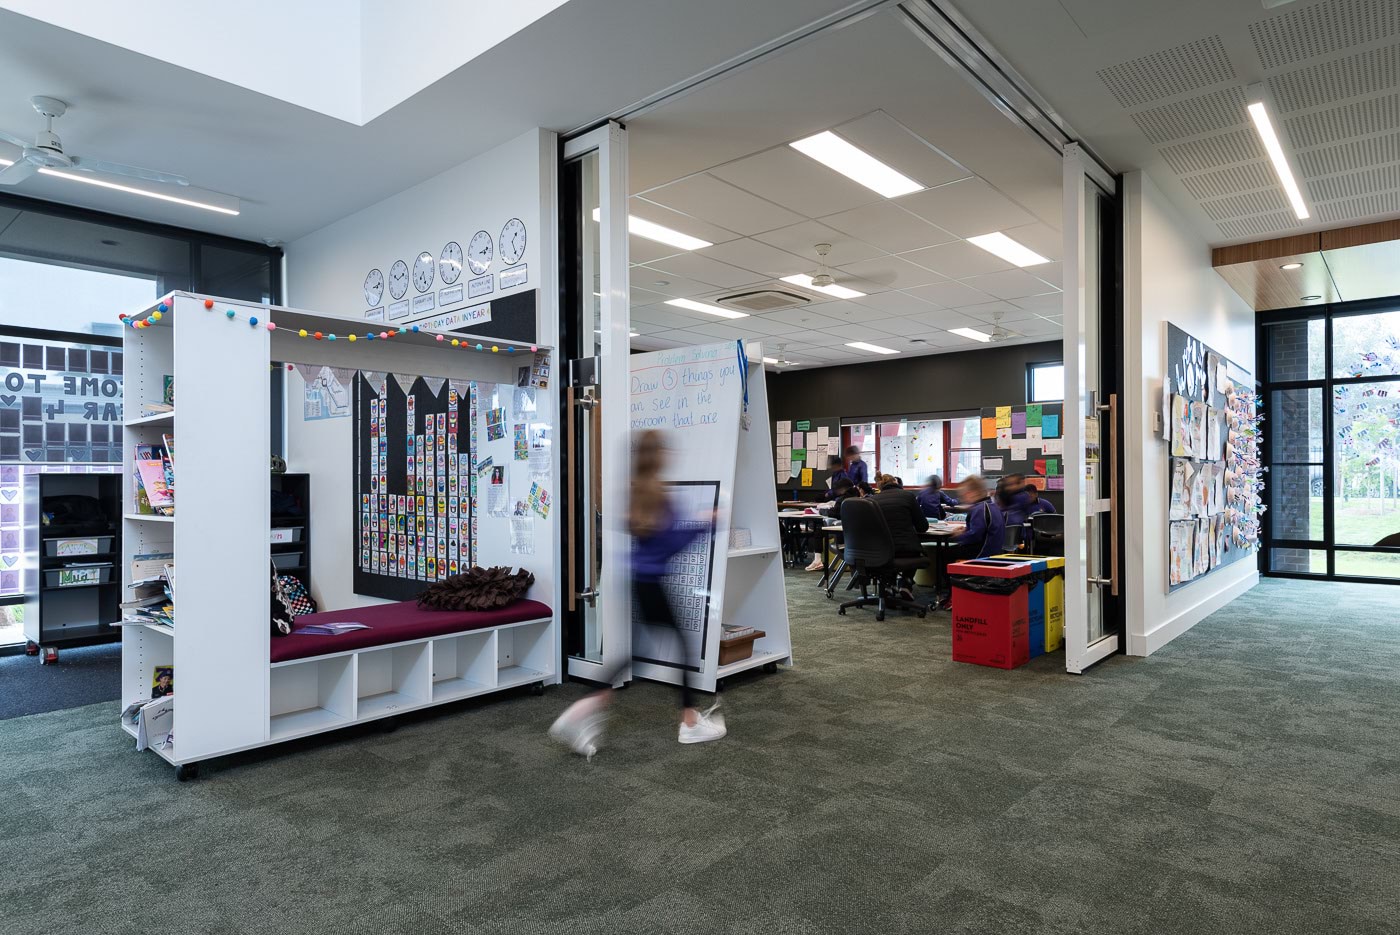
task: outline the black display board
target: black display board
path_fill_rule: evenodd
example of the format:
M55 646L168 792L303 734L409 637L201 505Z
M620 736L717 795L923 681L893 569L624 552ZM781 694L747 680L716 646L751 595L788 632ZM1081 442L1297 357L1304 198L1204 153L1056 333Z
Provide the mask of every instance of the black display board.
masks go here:
M357 372L354 380L355 542L354 593L394 600L413 600L428 584L471 566L470 454L472 422L466 385L438 378Z
M831 472L825 469L827 456L825 452L816 455L815 440L819 428L827 428L830 437L838 442L838 450L841 437L840 416L806 417L790 420L791 428L782 439L777 435L778 419L772 423L775 458L775 479L778 490L798 493L805 491L825 491ZM793 431L801 431L804 437L804 451L809 453L803 460L803 468L812 467L812 484L806 487L801 486L801 472L795 477L778 478L776 472L779 449L786 446L791 451L791 436Z
M1041 489L1050 495L1050 501L1059 508L1065 480L1063 470L1063 403L1043 403L982 408L981 413L981 451L984 476L993 479L1015 473L1024 474L1028 479L1039 478L1045 483ZM1023 457L1018 448L1002 446L1008 438L1013 445L1026 445ZM1039 442L1030 430L1041 429ZM999 419L1010 423L1004 426L996 425ZM1051 452L1045 452L1045 443L1051 443ZM1003 430L1007 433L999 437L997 432Z
M537 290L533 289L489 301L491 318L489 322L452 329L456 333L482 335L510 341L533 342L537 340L536 320Z

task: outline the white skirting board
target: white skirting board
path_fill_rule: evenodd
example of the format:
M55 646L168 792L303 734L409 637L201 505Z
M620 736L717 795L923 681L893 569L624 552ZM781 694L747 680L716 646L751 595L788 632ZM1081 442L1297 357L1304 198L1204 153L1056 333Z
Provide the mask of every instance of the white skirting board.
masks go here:
M1229 583L1197 604L1158 624L1145 633L1128 633L1126 654L1140 656L1150 655L1193 627L1203 619L1219 610L1257 585L1260 577L1258 571L1252 570L1239 580ZM1177 594L1189 594L1189 589Z

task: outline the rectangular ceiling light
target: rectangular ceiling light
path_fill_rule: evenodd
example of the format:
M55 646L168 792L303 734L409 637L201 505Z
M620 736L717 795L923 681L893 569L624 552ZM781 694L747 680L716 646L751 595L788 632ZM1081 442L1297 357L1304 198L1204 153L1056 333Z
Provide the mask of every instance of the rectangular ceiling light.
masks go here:
M1302 220L1310 217L1309 209L1305 203L1271 120L1265 103L1261 100L1256 100L1247 107L1257 132L1272 163L1276 174L1298 219Z
M749 317L747 313L740 312L683 298L666 300L665 304L723 318L733 319Z
M240 215L240 204L238 198L212 192L204 193L209 201L199 201L105 180L89 173L40 167L37 174L79 182L100 187L233 216ZM0 159L0 167L7 167L13 164L12 160ZM213 203L217 200L224 204Z
M786 282L842 299L851 299L865 296L866 293L835 284L820 286L813 285L812 277L807 274L795 274L790 276L782 277L782 281Z
M899 352L896 350L864 342L849 342L845 346L855 349L882 355L895 354Z
M765 364L774 365L779 365L779 359L768 357L763 357L761 361ZM789 360L784 362L786 366L800 366L799 362Z
M967 238L969 242L1019 267L1028 267L1051 262L1048 258L1041 256L1000 231Z
M892 198L923 190L925 186L911 179L830 131L824 131L810 137L791 143L791 147L847 177L887 198Z
M970 328L959 328L955 329L948 329L950 333L985 343L991 341L991 335L987 333Z
M689 251L711 246L712 242L688 235L636 216L629 215L628 222L629 233L674 247ZM600 208L593 208L592 217L595 222L600 220Z

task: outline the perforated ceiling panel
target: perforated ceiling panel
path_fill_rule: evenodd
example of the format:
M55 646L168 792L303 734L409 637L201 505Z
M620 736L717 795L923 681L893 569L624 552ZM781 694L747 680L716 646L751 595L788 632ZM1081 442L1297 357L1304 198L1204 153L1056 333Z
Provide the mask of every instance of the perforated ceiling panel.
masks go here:
M1151 103L1235 78L1235 72L1219 36L1210 36L1100 70L1096 73L1123 107L1133 107Z
M1269 71L1352 47L1400 35L1400 5L1393 0L1353 0L1353 2L1327 3L1304 7L1251 24L1249 31L1261 64Z
M1247 82L1264 81L1276 123L1311 212L1310 228L1376 219L1400 211L1400 0L1313 0L1273 13L1260 9L1259 19L1248 26L1250 45L1237 33L1214 34L1101 69L1096 73L1222 235L1230 239L1285 235L1304 229L1290 208L1247 114ZM1247 60L1251 44L1258 61Z

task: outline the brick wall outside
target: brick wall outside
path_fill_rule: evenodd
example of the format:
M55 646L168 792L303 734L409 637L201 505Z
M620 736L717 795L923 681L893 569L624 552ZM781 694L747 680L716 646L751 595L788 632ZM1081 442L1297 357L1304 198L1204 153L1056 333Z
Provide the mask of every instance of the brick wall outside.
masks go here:
M1313 450L1314 444L1321 441L1321 390L1296 389L1274 392L1268 401L1264 430L1274 466L1266 479L1273 539L1310 539L1311 479L1312 470L1306 467L1279 467L1280 463L1321 461L1321 452ZM1309 380L1309 322L1300 321L1269 326L1269 376L1272 381ZM1270 554L1271 568L1276 571L1309 572L1309 554L1307 550L1274 548Z

